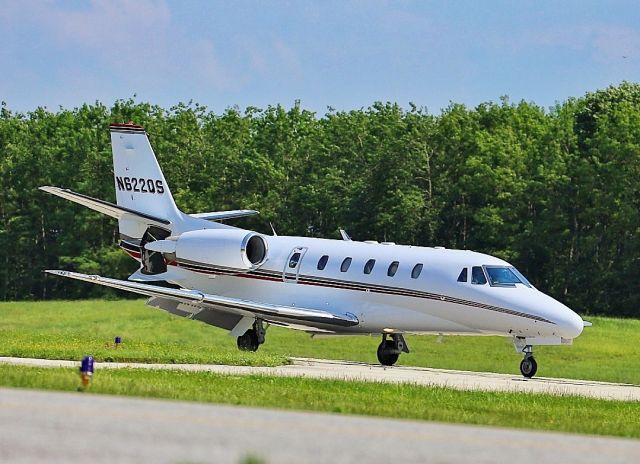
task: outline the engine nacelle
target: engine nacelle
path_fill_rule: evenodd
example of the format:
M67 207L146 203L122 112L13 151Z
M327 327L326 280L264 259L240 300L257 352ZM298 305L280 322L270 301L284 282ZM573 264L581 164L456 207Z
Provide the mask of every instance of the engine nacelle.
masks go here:
M256 233L238 229L207 229L187 232L177 237L177 239L161 240L144 245L148 250L157 251L166 255L175 255L175 259L239 270L250 270L258 267L265 262L267 255L267 243L264 237Z

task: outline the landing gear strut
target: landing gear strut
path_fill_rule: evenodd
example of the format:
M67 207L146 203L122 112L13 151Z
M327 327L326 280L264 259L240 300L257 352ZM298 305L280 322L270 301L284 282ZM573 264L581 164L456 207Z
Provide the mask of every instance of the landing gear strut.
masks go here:
M531 345L527 345L523 350L524 354L524 357L520 364L520 370L523 376L527 378L532 378L536 374L537 370L537 363L533 355L533 349Z
M409 351L408 347L402 335L403 334L391 334L391 339L388 339L388 334L383 334L382 341L378 347L377 352L377 357L380 363L385 366L391 366L396 363L401 353L404 352L408 353Z
M265 342L265 338L266 330L262 321L263 320L256 319L251 329L249 329L242 335L237 338L237 345L240 350L255 352L259 347L259 346Z

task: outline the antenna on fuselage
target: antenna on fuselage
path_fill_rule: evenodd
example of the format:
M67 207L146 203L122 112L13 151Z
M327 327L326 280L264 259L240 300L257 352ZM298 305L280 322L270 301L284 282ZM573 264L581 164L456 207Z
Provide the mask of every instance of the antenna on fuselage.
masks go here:
M277 236L277 234L273 225L270 221L269 223L272 230L273 236Z
M348 234L344 229L339 229L342 239L342 240L346 241L350 241L352 240Z

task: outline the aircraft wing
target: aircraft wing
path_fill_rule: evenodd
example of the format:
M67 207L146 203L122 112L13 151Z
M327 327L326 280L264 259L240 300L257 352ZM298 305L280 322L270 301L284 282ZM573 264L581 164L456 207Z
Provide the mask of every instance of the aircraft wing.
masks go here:
M84 274L61 270L46 270L47 273L70 278L153 297L159 297L185 303L196 304L200 306L210 306L243 316L253 315L268 319L272 317L297 322L302 324L307 323L325 324L335 326L348 327L357 325L359 322L356 316L350 313L337 314L326 311L296 307L277 305L215 295L207 294L194 290L168 288L136 282L132 282L92 275Z

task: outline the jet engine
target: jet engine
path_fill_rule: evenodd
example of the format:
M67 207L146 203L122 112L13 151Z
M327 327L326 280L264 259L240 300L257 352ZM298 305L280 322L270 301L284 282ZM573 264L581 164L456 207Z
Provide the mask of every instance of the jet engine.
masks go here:
M211 265L230 269L247 271L258 267L265 262L267 255L267 243L264 237L259 234L240 229L206 229L186 232L176 237L168 237L163 240L154 241L146 244L145 249L163 254L167 260L187 261L196 264Z

